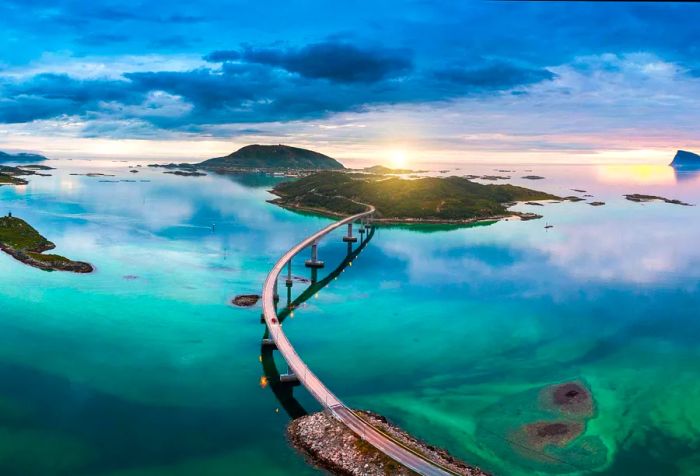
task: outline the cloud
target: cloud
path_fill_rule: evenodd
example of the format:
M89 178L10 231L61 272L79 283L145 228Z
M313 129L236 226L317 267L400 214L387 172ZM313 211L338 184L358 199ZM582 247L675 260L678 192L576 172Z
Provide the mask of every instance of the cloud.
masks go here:
M205 61L216 63L238 60L242 56L240 52L236 50L217 50L219 51L214 51L203 57Z
M500 89L553 79L555 75L547 69L522 67L503 62L479 67L464 68L455 66L435 71L434 75L439 80L462 86L489 89Z
M138 96L121 82L113 80L77 80L66 75L61 75L48 73L34 76L27 81L15 82L7 82L0 85L2 96L0 103L0 121L8 123L28 122L38 119L45 119L57 116L83 114L87 112L100 109L100 101L117 101L124 104L128 104L138 100Z
M242 53L242 58L248 62L279 67L307 78L324 79L340 83L364 82L369 83L376 82L405 73L411 70L412 64L407 51L378 48L361 48L353 44L328 41L308 45L301 48L282 49L246 47Z

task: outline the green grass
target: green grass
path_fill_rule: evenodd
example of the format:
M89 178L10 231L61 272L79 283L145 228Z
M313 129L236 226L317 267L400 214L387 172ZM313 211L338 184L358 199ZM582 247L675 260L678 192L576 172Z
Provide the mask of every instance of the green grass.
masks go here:
M27 181L21 178L10 175L0 172L0 185L8 184L19 185L26 185Z
M45 250L53 247L53 244L44 237L35 229L25 221L18 218L8 216L0 218L0 241L18 250L29 251L34 251Z
M506 205L512 202L557 199L555 195L512 185L481 184L459 177L437 178L429 177L411 180L394 177L390 178L333 172L320 172L295 181L278 184L274 190L282 198L277 202L283 205L320 209L346 215L362 212L365 208L360 203L375 205L378 218L449 220L481 219L508 214Z
M50 254L44 254L32 252L26 253L33 258L39 261L45 262L50 264L53 263L66 263L72 261L60 255Z

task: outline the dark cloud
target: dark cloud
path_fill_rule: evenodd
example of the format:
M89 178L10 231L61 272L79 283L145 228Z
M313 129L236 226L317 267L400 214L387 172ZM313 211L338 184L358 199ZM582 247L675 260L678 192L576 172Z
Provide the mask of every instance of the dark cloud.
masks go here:
M461 67L451 67L438 70L433 74L437 79L468 88L497 89L503 89L536 82L554 79L554 74L546 69L522 67L502 62L483 66L467 68Z
M407 51L378 48L361 48L352 44L329 42L311 44L299 49L254 48L249 46L243 50L242 57L245 61L279 67L307 78L324 79L340 83L375 82L409 72L413 66Z
M29 122L33 120L50 118L65 115L80 115L93 111L99 111L103 102L115 101L124 104L134 104L139 102L141 95L132 89L126 81L102 80L77 80L66 75L48 74L41 74L19 83L15 82L0 84L0 121L8 123Z
M242 55L239 51L235 50L217 50L219 51L214 51L204 56L203 59L206 61L214 63L221 63L240 59Z
M328 51L367 51L359 48L322 48L324 53L315 55L320 50L313 45L290 55L284 50L281 57L277 56L281 50L255 50L248 48L238 61L229 61L239 57L229 51L215 51L208 58L224 62L216 68L202 68L190 71L138 72L124 74L124 80L79 80L65 75L41 74L20 82L10 82L0 86L4 100L0 105L0 120L7 122L23 122L62 115L84 115L101 111L115 118L128 119L128 113L118 105L140 105L152 92L161 91L180 98L192 107L187 111L177 110L172 116L143 112L139 117L161 128L180 129L202 124L253 123L320 118L337 112L360 111L373 105L434 101L504 89L552 78L551 72L501 63L462 68L453 67L433 72L412 72L396 82L389 74L392 68L377 69L369 64L386 55L386 51L349 59L352 65L365 64L363 72L353 71L338 59L333 65L320 65L307 59L325 57ZM305 74L291 74L277 66L278 61L300 70L303 64Z

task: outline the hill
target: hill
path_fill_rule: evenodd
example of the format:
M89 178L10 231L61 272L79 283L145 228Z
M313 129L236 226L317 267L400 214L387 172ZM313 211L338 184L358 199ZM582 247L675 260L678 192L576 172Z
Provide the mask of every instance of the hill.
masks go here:
M337 170L344 169L344 166L332 158L320 153L306 149L282 145L250 145L241 148L228 156L210 159L198 164L201 168L234 169L240 169L315 170Z
M678 150L671 164L670 165L675 167L680 166L687 166L700 167L700 155L687 151L682 150Z
M47 158L41 155L37 154L25 153L11 154L0 151L0 163L33 163L48 160Z
M46 254L45 252L54 249L55 245L25 221L19 218L9 215L0 219L0 249L16 259L30 266L48 271L68 271L78 273L89 273L93 271L93 267L89 263L74 261L56 254Z
M282 182L271 191L280 197L271 201L283 207L314 211L333 216L354 214L366 209L365 203L376 207L376 217L379 221L392 222L463 223L479 220L504 218L510 216L519 215L523 218L535 218L536 216L507 211L508 206L517 201L553 200L559 198L550 194L512 185L479 184L460 177L437 178L429 177L413 180L332 172L320 172L292 182Z

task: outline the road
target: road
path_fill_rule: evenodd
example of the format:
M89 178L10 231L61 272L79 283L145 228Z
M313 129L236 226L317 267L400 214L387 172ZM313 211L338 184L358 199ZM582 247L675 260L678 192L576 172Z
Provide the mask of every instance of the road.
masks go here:
M315 233L294 246L277 261L265 280L262 296L263 315L271 337L293 373L297 376L300 382L320 404L357 435L400 464L422 475L431 476L443 476L456 474L416 452L379 430L359 416L326 387L323 383L309 368L297 353L285 334L277 317L274 299L275 285L286 264L299 253L331 232L342 226L373 214L375 210L371 205L366 212L351 216L336 222Z

